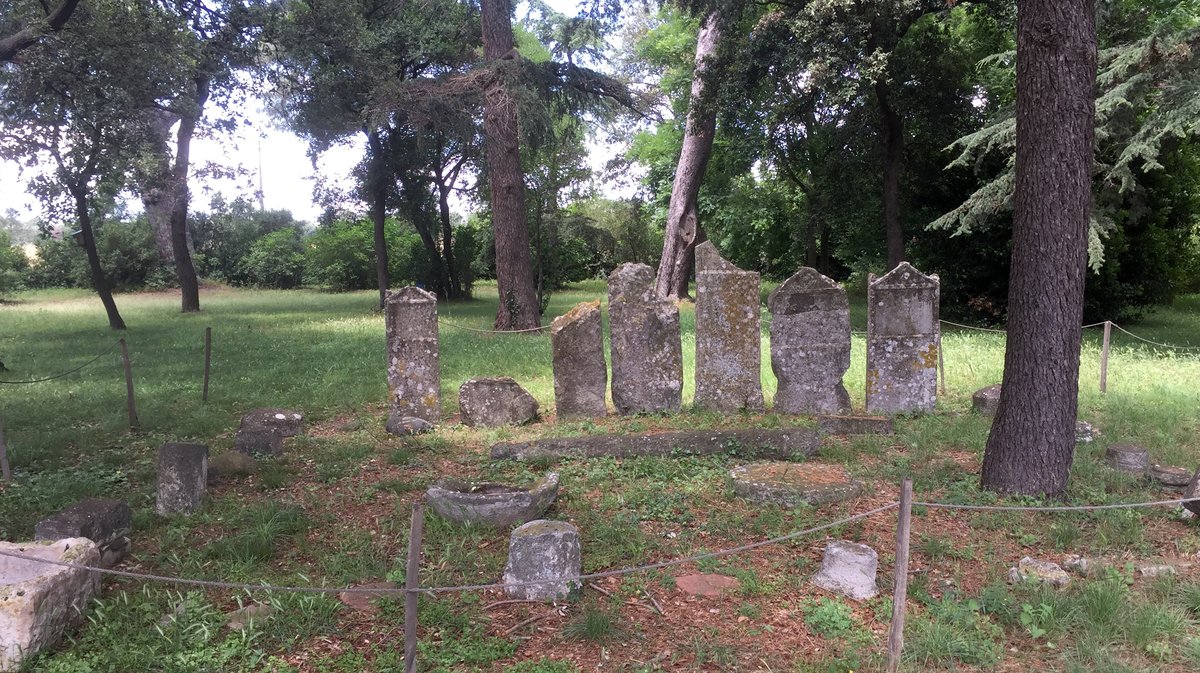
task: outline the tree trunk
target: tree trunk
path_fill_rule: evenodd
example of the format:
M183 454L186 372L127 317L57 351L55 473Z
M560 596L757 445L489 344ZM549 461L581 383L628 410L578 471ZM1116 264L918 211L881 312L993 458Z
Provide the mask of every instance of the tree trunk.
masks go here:
M448 298L461 298L463 294L463 289L456 265L453 250L451 213L448 201L451 187L439 181L438 187L439 197L439 212L441 228L442 252L448 278Z
M140 181L140 194L147 220L154 235L156 249L161 263L174 264L171 229L171 215L174 205L172 201L174 194L172 187L173 170L171 160L169 144L171 126L180 121L179 116L171 112L158 111L152 120L149 141L152 168L146 172Z
M540 311L533 280L523 180L519 147L519 132L516 103L507 92L502 73L498 72L484 90L484 129L486 166L490 188L499 304L495 324L497 330L534 329L540 325ZM514 50L510 0L483 0L481 4L481 19L485 58L493 67L499 59L512 59Z
M86 187L80 186L72 186L70 190L74 200L84 246L89 264L92 284L100 299L105 309L111 330L125 330L126 326L118 310L108 281L103 271L99 257L89 209Z
M374 250L379 298L379 306L381 310L385 308L387 291L389 287L389 266L385 227L387 186L384 174L384 166L386 161L383 144L377 131L363 129L368 139L370 157L368 171L369 210L374 232Z
M903 155L903 123L899 115L891 105L890 91L884 79L875 80L874 87L879 108L881 141L884 151L883 190L883 205L886 243L889 271L905 260L904 236L900 219L900 183Z
M702 226L697 222L695 226L695 234L685 248L681 251L680 264L675 275L673 289L669 297L676 299L685 299L689 297L689 284L695 264L695 250L698 245L708 240L706 233Z
M981 484L990 490L1033 495L1056 495L1064 492L1073 459L1078 393L1078 378L1093 156L1096 49L1095 17L1093 0L1020 0L1018 16L1017 77L1017 145L1008 334L1002 390L997 413L986 445Z
M210 91L210 79L206 76L198 76L194 79L195 91L194 107L190 109L188 114L181 117L177 138L175 163L170 184L172 192L169 228L173 256L181 293L182 313L200 312L198 278L192 261L188 238L187 217L189 205L188 175L190 167L190 146L198 120L201 116Z
M705 81L712 78L710 58L720 37L717 13L713 12L707 16L699 31L695 57L695 66L689 102L689 112L680 156L675 175L667 217L663 251L660 261L656 283L656 293L663 298L677 299L687 295L688 279L693 265L694 251L699 233L697 201L699 191L712 150L716 124L716 109L703 100Z
M410 218L423 243L429 262L428 278L429 284L439 299L447 299L449 295L449 282L435 236L435 229L428 220L428 213L423 211L415 201L411 203ZM415 187L412 191L414 195L419 193Z

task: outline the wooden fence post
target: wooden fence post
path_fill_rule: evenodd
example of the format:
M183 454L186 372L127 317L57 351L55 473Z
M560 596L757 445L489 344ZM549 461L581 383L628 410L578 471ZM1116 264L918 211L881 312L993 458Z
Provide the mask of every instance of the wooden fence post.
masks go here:
M136 428L139 424L136 411L131 364L128 347L124 338L120 338L119 343L121 348L125 377L127 393L127 401L129 424L131 430Z
M887 673L896 673L899 667L903 645L908 575L909 545L911 532L912 484L911 478L902 481L897 532L896 558L894 572L893 613L888 638Z
M419 589L419 572L423 531L423 501L416 501L413 506L410 527L405 586L405 673L416 673L416 661L419 593L415 590Z
M945 381L945 369L941 334L939 331L938 340L938 366L939 388L939 395L945 396L946 392Z
M0 472L5 482L11 482L12 478L10 465L8 457L4 423L4 418L0 415Z
M1102 348L1100 368L1100 391L1105 394L1107 390L1107 383L1108 365L1110 350L1110 342L1112 321L1105 321L1104 326Z
M205 328L204 349L205 347L204 358L203 388L202 397L202 401L207 404L208 398L210 375L211 351L211 326Z

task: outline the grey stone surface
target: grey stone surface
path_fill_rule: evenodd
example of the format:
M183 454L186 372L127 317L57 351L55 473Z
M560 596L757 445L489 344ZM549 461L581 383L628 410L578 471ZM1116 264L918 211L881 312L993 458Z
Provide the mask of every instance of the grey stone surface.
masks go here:
M1086 421L1077 421L1076 426L1076 443L1089 443L1093 441L1102 434L1099 429L1092 424Z
M820 433L824 435L861 435L865 434L886 435L894 435L894 422L891 417L881 416L835 416L823 415L818 417L818 428Z
M866 408L869 413L896 414L934 411L937 398L937 358L940 339L939 306L939 278L935 275L925 275L903 261L893 270L879 278L870 276L868 286L867 361L866 366Z
M614 270L608 277L608 292L610 331L610 356L612 369L611 394L614 406L619 414L678 412L681 406L682 394L682 350L678 307L672 302L654 298L654 271L645 264L625 263Z
M160 515L191 514L199 508L206 491L207 477L208 447L200 444L168 443L159 447L157 467L158 474L157 485L156 510Z
M498 527L521 524L540 518L552 504L558 493L559 475L553 471L530 487L524 489L498 484L470 484L457 479L446 478L427 488L426 501L433 510L442 517L461 523L472 523Z
M555 318L550 329L551 339L556 413L559 418L604 417L607 412L605 397L608 384L607 367L604 354L600 301L581 303L565 314Z
M15 671L21 668L22 661L32 657L41 650L55 645L69 628L82 622L92 599L99 590L99 573L7 557L0 555L0 671ZM87 538L76 537L59 540L25 543L0 542L0 550L7 552L51 560L94 566L98 564L100 555L95 544Z
M1061 588L1070 583L1071 577L1062 567L1055 563L1036 559L1027 556L1022 558L1016 567L1010 568L1009 575L1009 583L1017 583L1026 581L1047 583L1056 588Z
M1066 570L1073 573L1084 576L1088 576L1096 569L1098 564L1093 560L1083 556L1077 555L1070 555L1063 562L1062 567Z
M462 424L474 427L496 427L511 424L523 424L535 420L538 415L538 404L535 398L510 377L496 377L494 378L473 378L463 383L459 390L459 401Z
M385 425L385 430L390 434L400 436L408 436L428 433L434 430L433 424L421 418L410 416L402 416L390 413Z
M737 452L740 456L779 459L793 459L811 456L820 448L820 439L817 432L809 428L688 431L663 432L638 435L596 435L568 438L550 438L524 442L502 442L491 446L491 457L498 459L526 460L564 457L616 457L694 455L707 455Z
M851 333L849 318L849 305L845 291L835 282L811 268L804 267L776 288L768 298L768 308L772 316L770 327L771 366L778 382L774 403L774 412L794 414L848 414L851 410L851 400L843 382L844 376L850 365Z
M258 471L258 462L249 455L235 451L229 451L212 457L208 461L207 477L209 485L252 474Z
M1181 498L1186 499L1200 498L1200 467L1193 474L1193 475L1184 489ZM1200 500L1195 500L1182 503L1183 508L1195 515L1200 515Z
M275 430L283 438L304 434L304 427L303 414L298 411L274 408L263 408L254 410L246 414L241 421L240 429L259 428L266 428Z
M549 520L534 520L514 529L510 537L508 561L503 576L505 591L510 597L531 600L564 599L580 589L580 581L567 579L581 574L581 548L578 530L571 523ZM517 586L523 583L537 583L527 586Z
M1174 566L1162 564L1163 565L1143 565L1138 567L1138 571L1141 577L1146 578L1154 578L1166 575L1177 575L1178 571Z
M274 428L262 426L250 426L239 429L236 434L233 451L249 455L278 456L283 454L283 436Z
M697 289L695 327L695 407L720 411L764 411L761 381L760 274L739 269L722 258L710 240L695 247Z
M980 389L972 395L972 408L976 412L986 416L994 417L997 411L1002 387L1000 384L994 384Z
M1172 466L1165 466L1157 464L1152 464L1149 469L1149 476L1164 487L1174 489L1181 489L1187 486L1191 477L1191 473L1184 468Z
M1145 476L1149 469L1149 451L1143 447L1130 444L1113 444L1106 448L1105 458L1108 465L1115 470L1138 476Z
M792 507L804 505L820 505L852 499L862 495L862 484L848 475L843 467L833 465L814 463L765 462L740 466L731 470L730 475L734 492L739 496L754 502Z
M813 584L829 591L837 593L859 601L873 598L878 592L876 581L878 562L877 552L867 545L846 541L831 541L825 548L821 569L812 579Z
M89 498L80 501L37 523L35 527L35 541L55 541L67 538L87 538L94 542L100 555L99 564L107 568L120 561L128 552L131 546L132 514L127 502L114 499Z
M390 415L398 417L418 417L435 424L440 420L440 362L436 296L415 286L388 292L385 307L387 354L387 373Z

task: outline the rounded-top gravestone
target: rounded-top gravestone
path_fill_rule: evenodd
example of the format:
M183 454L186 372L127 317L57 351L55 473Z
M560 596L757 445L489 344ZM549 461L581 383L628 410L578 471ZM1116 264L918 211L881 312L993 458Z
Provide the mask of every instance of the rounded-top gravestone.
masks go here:
M730 472L734 493L754 502L792 507L804 505L820 505L848 500L859 496L862 492L862 484L851 477L841 466L817 463L763 462L736 467Z

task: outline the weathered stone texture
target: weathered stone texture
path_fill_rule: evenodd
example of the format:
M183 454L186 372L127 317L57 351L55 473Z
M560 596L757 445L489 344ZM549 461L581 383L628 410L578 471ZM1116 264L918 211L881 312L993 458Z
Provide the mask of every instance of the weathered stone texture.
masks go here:
M538 404L535 398L510 377L497 377L493 378L473 378L463 383L459 390L459 400L462 422L466 425L476 427L496 427L511 424L524 424L536 419L538 415Z
M1167 488L1176 489L1181 489L1186 487L1190 480L1191 474L1188 470L1179 467L1154 464L1149 468L1149 476L1161 485Z
M1010 583L1030 582L1045 583L1049 584L1055 588L1060 588L1069 584L1071 580L1070 576L1062 567L1055 563L1036 559L1027 556L1022 558L1016 567L1010 568L1009 573L1009 579Z
M156 510L160 515L191 514L199 508L206 490L207 480L207 465L209 450L207 446L198 444L169 443L161 446L158 452L158 473Z
M1000 384L994 384L978 390L972 396L972 406L974 411L983 415L991 417L995 416L997 412L1002 388Z
M440 368L437 311L437 301L435 295L416 287L406 287L399 290L388 292L386 304L387 372L389 393L390 415L396 417L417 417L436 424L440 419Z
M535 520L516 528L510 536L509 555L503 578L506 593L511 597L529 600L565 599L580 588L580 581L567 579L581 575L581 549L579 531L570 523L559 521Z
M442 479L427 489L426 500L430 507L443 518L462 523L472 523L499 527L525 523L540 518L552 504L558 494L559 478L558 473L552 472L529 488L523 489L497 484L469 484L453 478Z
M233 451L240 453L250 455L278 456L283 453L283 437L277 429L263 426L250 426L239 429L235 436Z
M694 407L723 411L761 411L765 409L761 386L761 337L759 300L760 278L759 273L741 270L724 260L711 242L704 242L695 250L697 286L696 313L696 385Z
M550 330L552 347L556 414L561 418L604 417L607 412L605 397L608 381L607 367L604 354L600 302L596 301L579 304L567 313L554 319Z
M779 413L800 414L849 413L851 408L850 396L843 383L843 378L850 365L851 334L848 301L845 291L835 282L811 268L804 267L774 290L768 300L768 308L772 316L770 328L771 365L778 382L773 409Z
M878 592L876 581L878 558L876 551L867 545L838 540L831 542L826 546L820 571L812 578L813 584L832 592L838 593L859 601L873 598Z
M424 419L410 416L401 416L390 413L385 425L385 431L392 435L403 436L410 436L428 433L434 430L434 425Z
M87 538L95 543L100 554L99 563L108 568L122 559L131 548L132 514L127 502L115 499L89 498L80 501L37 523L35 527L35 541L55 541L67 538Z
M1149 451L1143 447L1130 444L1111 444L1106 450L1105 458L1107 463L1112 469L1137 476L1146 476L1150 466Z
M730 473L733 490L739 496L754 502L792 507L807 505L822 505L852 499L862 495L862 483L849 476L841 466L811 463L766 462L735 467Z
M627 263L614 270L608 278L608 291L612 371L611 394L615 409L621 414L676 412L680 411L682 395L682 353L678 307L673 302L656 299L653 292L654 272L648 265Z
M55 645L70 627L82 622L92 599L99 589L99 574L83 570L0 556L0 671L17 671L23 660L32 657L41 650ZM95 544L87 538L76 537L53 541L26 543L0 542L0 550L32 557L96 567L100 556Z
M303 414L298 411L274 408L261 408L247 413L242 419L239 429L243 430L252 428L259 429L263 428L275 430L283 438L304 434L304 423Z
M940 339L939 308L939 278L935 275L925 276L906 262L902 263L881 278L870 277L868 287L868 314L866 382L866 406L869 413L897 414L934 411L937 398L937 368Z

